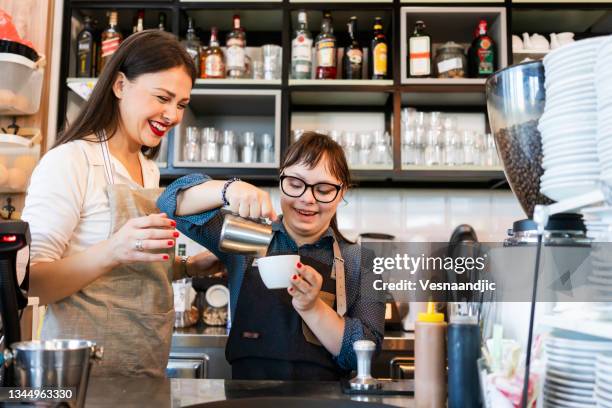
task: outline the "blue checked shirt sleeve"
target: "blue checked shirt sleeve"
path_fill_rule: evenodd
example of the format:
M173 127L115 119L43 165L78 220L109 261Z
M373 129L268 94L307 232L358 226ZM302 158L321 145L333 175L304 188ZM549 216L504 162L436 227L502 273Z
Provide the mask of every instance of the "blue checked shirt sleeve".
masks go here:
M335 358L337 363L342 369L349 370L355 370L357 367L357 359L353 347L354 342L360 340L370 340L374 342L376 346L376 353L380 352L384 335L384 316L385 306L382 294L374 289L373 284L376 276L371 269L366 267L373 262L368 262L368 258L373 258L373 253L364 254L365 262L359 262L359 281L355 287L359 290L355 302L351 305L345 316L345 325L341 349L339 355ZM352 297L347 293L347 298ZM349 290L349 285L347 285L347 291Z
M223 219L218 209L210 210L202 213L184 216L176 216L177 197L180 192L189 188L211 180L209 176L201 174L192 174L180 178L170 184L157 200L157 205L159 209L177 222L177 229L215 254L223 263L227 265L228 259L228 254L219 251L219 241Z

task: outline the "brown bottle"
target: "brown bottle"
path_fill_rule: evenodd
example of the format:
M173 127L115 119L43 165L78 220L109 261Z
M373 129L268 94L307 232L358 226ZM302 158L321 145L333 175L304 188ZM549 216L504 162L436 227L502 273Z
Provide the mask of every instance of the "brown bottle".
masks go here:
M427 313L419 313L415 326L415 408L446 408L447 389L446 382L446 346L445 342L447 325L443 313L435 313L435 302L429 302Z
M217 37L218 35L218 31L216 27L211 27L211 36L209 46L201 54L201 60L200 64L201 68L201 78L214 79L218 79L225 78L225 59L224 54L219 45Z
M111 11L109 18L109 27L101 33L101 49L100 54L99 75L112 56L117 50L123 38L123 36L117 27L118 17L117 11Z
M481 20L476 31L476 36L472 43L468 53L468 62L470 69L470 73L472 77L481 78L486 78L495 72L496 66L496 48L495 43L492 38L488 35L488 25L486 20Z

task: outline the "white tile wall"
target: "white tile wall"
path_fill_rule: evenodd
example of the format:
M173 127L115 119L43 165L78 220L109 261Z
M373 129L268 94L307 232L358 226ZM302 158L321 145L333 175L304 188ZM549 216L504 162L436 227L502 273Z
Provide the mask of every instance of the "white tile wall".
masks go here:
M361 232L381 232L395 235L397 239L406 242L444 242L449 239L454 229L461 224L469 224L475 229L480 242L499 242L506 238L507 229L512 227L512 222L526 217L511 192L506 190L501 191L449 189L442 190L432 189L400 189L356 188L348 192L345 197L345 202L338 206L338 221L340 229L351 239L355 239ZM270 192L276 211L280 214L280 201L278 188L265 188ZM201 250L198 245L185 239L188 254L193 254Z

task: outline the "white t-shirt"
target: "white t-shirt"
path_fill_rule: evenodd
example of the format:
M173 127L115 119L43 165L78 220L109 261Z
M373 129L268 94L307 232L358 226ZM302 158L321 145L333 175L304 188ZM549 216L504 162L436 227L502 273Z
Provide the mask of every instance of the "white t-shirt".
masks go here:
M76 140L52 149L44 155L33 172L27 193L22 219L29 223L31 234L31 246L30 253L32 263L54 261L80 252L95 244L108 238L111 232L109 200L105 190L107 183L104 167L104 160L100 143L81 140ZM140 160L145 188L159 188L159 170L153 161L145 158L141 152ZM115 184L126 184L133 188L142 188L139 184L132 180L127 170L120 161L111 155Z

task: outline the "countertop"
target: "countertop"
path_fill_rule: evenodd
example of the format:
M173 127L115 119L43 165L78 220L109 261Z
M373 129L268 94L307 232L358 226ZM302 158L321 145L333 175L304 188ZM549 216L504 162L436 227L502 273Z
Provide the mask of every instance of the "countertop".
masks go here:
M85 407L113 407L132 408L184 407L211 402L251 398L264 398L268 397L281 398L295 397L316 400L311 407L335 406L344 406L341 402L371 402L376 406L413 407L413 398L408 396L382 396L350 395L342 394L339 382L299 382L277 381L246 381L191 379L161 379L116 377L112 378L101 378L91 377ZM279 399L277 405L282 406L290 402Z
M192 348L225 347L227 339L227 330L223 327L203 327L193 326L186 328L178 328L174 330L172 341L172 348ZM382 349L384 351L412 351L414 348L414 332L393 331L385 333Z

